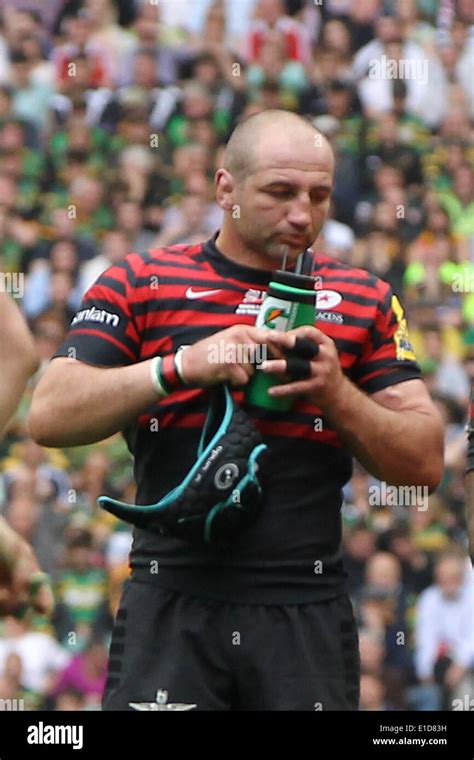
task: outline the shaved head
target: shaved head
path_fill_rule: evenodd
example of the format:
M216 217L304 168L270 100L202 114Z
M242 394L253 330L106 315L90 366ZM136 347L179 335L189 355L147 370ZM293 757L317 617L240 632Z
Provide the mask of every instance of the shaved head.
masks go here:
M272 135L280 141L288 142L294 148L299 140L304 139L311 141L312 145L317 145L317 140L329 150L331 149L326 139L313 125L308 119L288 111L276 109L270 109L247 117L238 124L232 133L225 150L223 166L232 174L238 183L243 183L247 177L260 168L262 155L262 142L267 143Z
M216 170L216 198L224 213L224 220L216 242L226 254L252 266L259 266L269 269L286 254L292 259L315 241L328 214L333 181L335 160L332 149L326 138L305 118L286 110L270 109L250 116L240 122L232 133L225 150L222 167Z

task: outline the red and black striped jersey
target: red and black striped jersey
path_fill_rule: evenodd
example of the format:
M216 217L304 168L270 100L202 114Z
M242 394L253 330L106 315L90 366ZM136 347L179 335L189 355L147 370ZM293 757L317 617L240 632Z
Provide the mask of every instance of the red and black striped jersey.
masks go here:
M248 411L269 446L272 465L262 516L233 548L223 554L217 549L195 547L173 538L136 529L131 561L135 574L149 576L149 561L157 559L161 571L151 580L181 591L238 602L280 603L313 601L342 592L344 580L340 552L342 487L351 476L351 456L319 408L300 398L288 413L249 407ZM272 273L238 264L225 257L215 246L215 236L203 244L174 246L141 254L132 252L123 263L108 268L88 291L57 356L71 356L83 362L106 367L125 365L176 351L180 346L192 344L235 324L254 324ZM364 270L353 268L317 253L313 272L317 288L317 326L335 341L344 373L368 394L421 375L411 348L402 307L388 284ZM155 503L180 482L195 462L198 442L207 410L208 392L202 389L188 389L176 392L152 406L124 434L134 457L138 504ZM235 389L234 398L245 406L244 392Z

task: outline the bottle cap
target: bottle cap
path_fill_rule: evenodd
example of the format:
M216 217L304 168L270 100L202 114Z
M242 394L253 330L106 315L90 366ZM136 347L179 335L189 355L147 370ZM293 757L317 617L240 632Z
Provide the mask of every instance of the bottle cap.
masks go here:
M275 283L305 290L309 290L311 291L315 290L315 278L311 276L303 275L283 270L276 270L272 275L271 281Z

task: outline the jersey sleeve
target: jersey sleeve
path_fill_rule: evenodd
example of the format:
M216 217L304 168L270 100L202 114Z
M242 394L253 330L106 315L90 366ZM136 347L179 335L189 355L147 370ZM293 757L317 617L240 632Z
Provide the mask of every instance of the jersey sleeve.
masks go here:
M140 355L140 338L133 312L133 283L134 275L128 260L117 264L104 271L84 295L80 308L73 318L67 336L54 356L73 358L92 365L107 367L121 366L136 363Z
M416 359L408 334L408 330L403 308L398 298L387 283L379 280L379 287L380 297L375 320L362 354L353 371L351 376L354 382L367 393L372 394L385 388L408 380L421 378L421 371Z

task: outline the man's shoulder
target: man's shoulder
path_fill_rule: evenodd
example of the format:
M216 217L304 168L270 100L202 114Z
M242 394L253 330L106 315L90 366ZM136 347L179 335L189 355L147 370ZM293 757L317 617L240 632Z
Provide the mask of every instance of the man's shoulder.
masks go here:
M184 244L150 248L144 251L134 251L129 253L122 262L116 266L128 270L129 274L135 277L148 276L153 273L159 274L159 270L165 268L174 267L181 269L186 266L195 267L197 263L196 257L203 251L205 241L195 244Z
M325 281L333 280L338 282L342 288L345 284L349 290L355 286L359 285L366 289L370 289L377 293L380 297L384 297L390 289L390 285L385 281L365 269L356 267L337 260L323 252L319 251L315 253L315 268L312 275L322 277L321 287L325 287Z
M133 251L126 256L124 263L130 265L134 271L139 267L154 266L160 266L172 264L191 264L195 263L196 258L202 251L206 241L199 243L176 245L171 245L149 248L145 251Z

